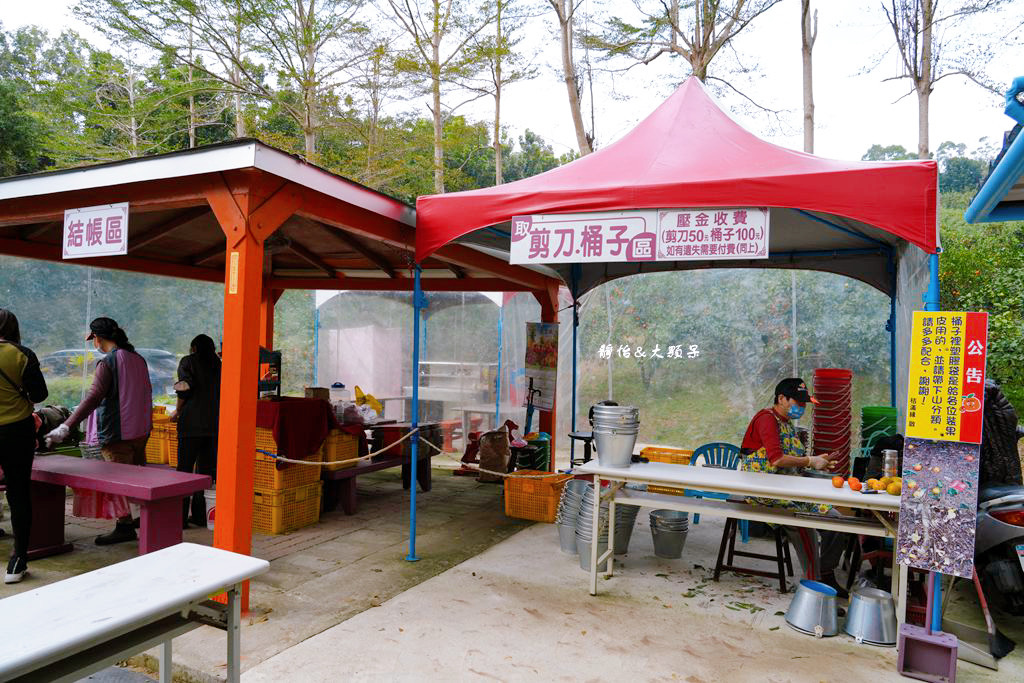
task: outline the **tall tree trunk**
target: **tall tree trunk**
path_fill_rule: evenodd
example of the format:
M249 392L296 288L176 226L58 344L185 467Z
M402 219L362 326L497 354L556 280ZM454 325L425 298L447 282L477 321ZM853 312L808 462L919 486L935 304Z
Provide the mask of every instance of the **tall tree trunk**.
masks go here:
M922 4L921 56L919 65L920 71L915 83L918 99L919 138L918 143L918 156L921 160L930 158L929 147L929 99L932 88L933 66L932 62L933 46L933 22L935 18L936 1L932 0L926 0Z
M432 40L432 105L434 136L434 166L433 170L435 193L440 194L444 193L443 144L443 123L441 107L441 91L439 46L440 36L436 30Z
M556 10L559 18L561 34L561 53L563 68L563 75L568 97L571 114L576 133L580 154L587 155L593 151L590 139L587 135L582 117L580 92L578 88L576 72L572 57L573 37L572 25L573 21L573 15L572 0L557 0Z
M496 25L495 64L494 79L495 89L494 100L495 104L494 127L493 133L494 137L493 145L495 156L495 185L503 184L503 160L500 136L501 92L502 81L501 70L503 42L502 29L502 13L503 9L502 0L497 0L496 7Z
M814 112L812 66L812 53L817 33L817 11L813 12L813 27L810 6L810 0L802 0L801 15L803 81L803 109L804 149L805 153L814 153Z
M194 91L194 70L192 66L193 60L193 36L191 23L190 22L188 37L188 58L189 64L187 74L187 79L189 91L188 104L189 111L188 130L188 144L190 149L196 148L196 127L197 129L195 98Z

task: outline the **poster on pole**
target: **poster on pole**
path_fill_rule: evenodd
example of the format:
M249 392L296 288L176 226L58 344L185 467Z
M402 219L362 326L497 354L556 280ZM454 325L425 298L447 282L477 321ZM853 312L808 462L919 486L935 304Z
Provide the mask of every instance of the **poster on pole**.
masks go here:
M765 259L769 258L769 210L765 208L736 207L728 208L661 209L567 214L540 214L514 216L511 222L510 262L514 264L548 264L552 263L737 260Z
M979 472L980 444L908 438L904 446L901 501L897 545L897 562L923 570L934 571L970 579L973 573Z
M127 254L127 243L129 208L129 203L119 203L65 210L64 217L62 257L68 259L121 255Z
M987 346L987 313L936 311L914 311L908 381L906 437L981 444L982 418Z
M554 406L557 370L558 344L558 333L559 327L557 323L542 323L528 322L527 327L525 367L524 407L527 401L532 379L533 401L535 407L544 410L552 410Z

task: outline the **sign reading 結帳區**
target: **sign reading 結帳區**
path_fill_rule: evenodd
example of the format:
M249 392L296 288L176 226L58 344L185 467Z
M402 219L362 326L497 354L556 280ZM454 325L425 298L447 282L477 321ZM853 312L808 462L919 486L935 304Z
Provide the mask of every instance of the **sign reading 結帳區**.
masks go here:
M63 243L62 250L64 259L119 255L127 254L127 243L129 204L125 203L104 205L66 210L64 216Z
M511 221L511 262L517 264L542 263L618 262L698 260L740 260L768 258L769 214L768 208L695 208L516 216Z
M906 437L981 444L987 341L987 313L936 311L914 311L908 385Z

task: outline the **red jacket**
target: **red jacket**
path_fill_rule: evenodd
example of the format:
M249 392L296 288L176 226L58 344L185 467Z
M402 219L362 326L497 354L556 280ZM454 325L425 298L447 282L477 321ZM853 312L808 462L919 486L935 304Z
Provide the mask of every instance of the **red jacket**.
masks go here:
M773 409L763 409L754 415L749 424L741 444L741 451L745 454L755 452L761 448L765 448L768 461L774 464L783 456L779 434L779 422L788 422L788 417L779 416Z

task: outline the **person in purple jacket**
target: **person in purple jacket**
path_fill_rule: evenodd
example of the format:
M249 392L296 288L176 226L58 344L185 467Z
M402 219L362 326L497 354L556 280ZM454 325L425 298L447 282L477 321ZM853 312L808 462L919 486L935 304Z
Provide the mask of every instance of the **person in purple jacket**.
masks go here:
M101 317L90 322L90 332L87 337L104 356L97 364L92 386L83 400L67 420L47 435L48 447L65 440L72 429L87 418L86 441L100 446L103 458L108 461L141 466L146 465L145 450L152 427L152 391L147 364L144 358L135 351L126 334L112 318ZM97 546L137 540L130 510L127 515L119 517L113 532L96 537Z

